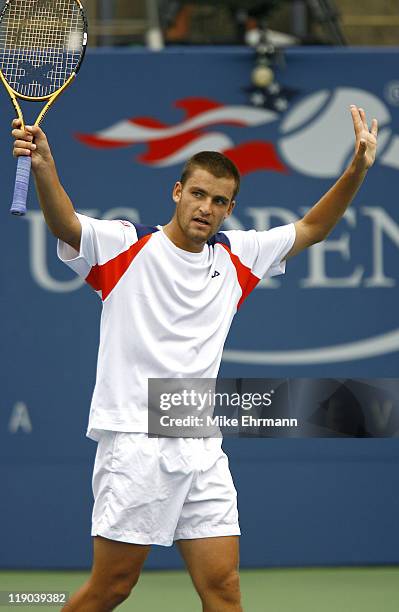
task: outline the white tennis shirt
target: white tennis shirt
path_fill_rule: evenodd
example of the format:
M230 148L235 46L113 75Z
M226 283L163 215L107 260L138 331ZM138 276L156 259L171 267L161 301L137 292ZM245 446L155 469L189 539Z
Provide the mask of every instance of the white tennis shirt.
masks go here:
M234 230L216 233L200 253L187 252L174 245L160 227L150 227L117 220L98 220L77 213L82 226L80 253L62 241L58 242L58 257L91 285L103 301L96 380L91 406L87 436L98 440L98 430L147 432L147 408L148 378L217 378L224 344L233 318L237 310L262 277L285 273L285 264L282 260L294 244L295 228L293 223L262 232Z

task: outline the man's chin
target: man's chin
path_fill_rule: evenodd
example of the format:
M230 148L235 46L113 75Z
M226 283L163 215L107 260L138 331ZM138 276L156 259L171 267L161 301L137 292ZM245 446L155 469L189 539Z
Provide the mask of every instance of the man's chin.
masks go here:
M197 244L204 243L214 234L210 226L205 226L205 224L203 228L199 227L194 229L195 228L190 228L186 235L194 242L199 243Z

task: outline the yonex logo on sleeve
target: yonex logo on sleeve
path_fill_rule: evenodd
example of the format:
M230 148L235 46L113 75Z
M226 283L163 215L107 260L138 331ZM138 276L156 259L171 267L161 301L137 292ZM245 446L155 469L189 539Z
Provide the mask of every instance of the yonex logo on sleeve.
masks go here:
M211 277L212 278L214 278L221 275L220 274L217 270L215 270Z

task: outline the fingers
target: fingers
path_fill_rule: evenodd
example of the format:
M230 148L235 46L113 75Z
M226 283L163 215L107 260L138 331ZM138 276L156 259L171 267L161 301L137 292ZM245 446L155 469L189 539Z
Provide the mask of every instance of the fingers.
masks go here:
M369 131L369 127L368 126L366 117L365 112L363 108L359 108L358 111L364 127L367 131Z
M22 122L19 118L12 121L12 135L14 139L13 150L13 157L32 155L30 154L37 149L37 144L35 144L34 140L39 144L44 142L45 138L44 132L37 126L25 126L25 129L22 129Z
M356 134L360 133L363 129L372 134L376 137L378 133L378 123L376 118L372 119L371 129L369 129L364 109L355 105L351 105L350 108Z
M37 147L35 143L24 141L26 140L16 140L14 144L14 146L13 153L15 157L19 155L30 155L32 151L36 150Z
M21 129L22 127L22 123L20 119L14 119L12 122L12 127L13 129L12 134L14 138L18 131L19 134L29 134L32 138L43 137L44 133L39 126L31 126L25 125L25 131Z
M355 105L351 105L350 108L351 113L355 132L356 136L360 134L363 129L363 125L361 117L358 109Z
M371 134L373 134L373 136L377 137L378 131L378 123L377 119L374 118L372 121L371 128Z
M12 136L13 136L15 140L23 140L27 142L29 142L33 141L33 136L27 132L20 130L14 129L12 132Z
M14 157L23 156L30 156L35 149L36 149L36 145L31 143L28 143L24 141L16 141L14 144L13 151L13 155Z
M31 151L25 148L18 148L14 147L13 152L13 157L18 158L16 157L23 156L31 156Z
M370 130L367 122L366 115L363 108L358 108L355 104L351 104L350 109L351 113L356 136L357 138L361 138L363 140L367 137L367 133L372 134L376 139L378 132L378 122L376 118L372 120Z
M352 105L351 104L350 109L354 123L356 128L362 129L365 128L368 132L368 127L365 113L363 109L359 107L359 109L356 105Z
M33 136L27 132L19 129L13 129L12 134L15 139L13 146L13 156L16 157L23 155L29 156L37 147L33 142Z
M21 119L15 119L12 123L13 128L12 135L15 140L13 146L13 157L24 156L30 156L33 151L38 147L33 143L34 135L27 127L25 130L21 130L22 124Z

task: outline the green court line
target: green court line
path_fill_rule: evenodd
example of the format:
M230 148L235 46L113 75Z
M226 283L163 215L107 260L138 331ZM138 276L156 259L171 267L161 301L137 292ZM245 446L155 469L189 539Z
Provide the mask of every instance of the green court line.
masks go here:
M241 570L241 582L245 612L399 612L399 567L368 567L366 568L313 568ZM136 588L129 599L117 609L126 612L201 612L201 606L195 593L188 574L182 571L144 571ZM0 571L0 591L64 591L73 592L89 577L87 572L33 572ZM56 610L54 606L0 606L0 612L12 612L18 609L25 611Z

